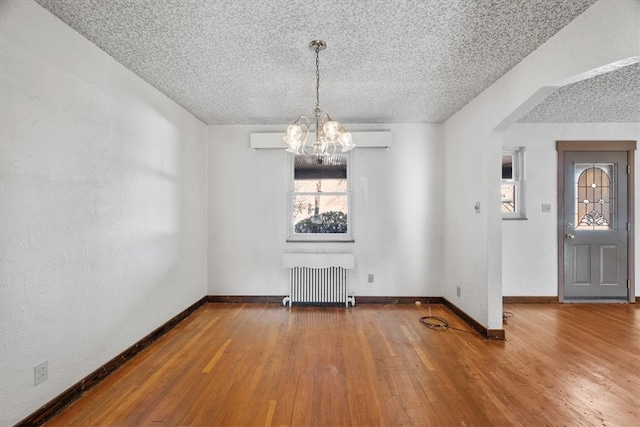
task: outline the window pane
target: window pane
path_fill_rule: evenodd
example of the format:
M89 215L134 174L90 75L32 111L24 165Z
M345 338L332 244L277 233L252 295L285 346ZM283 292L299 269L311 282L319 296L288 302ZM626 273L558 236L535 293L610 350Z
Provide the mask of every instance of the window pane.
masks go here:
M576 229L587 230L608 230L613 227L613 223L616 201L614 195L614 164L576 164L574 173L575 179L575 220L577 225Z
M294 181L305 180L343 179L347 178L347 154L340 154L331 156L307 156L297 155L294 159Z
M293 216L294 233L298 234L307 233L347 233L348 195L300 195L298 194L293 196Z
M511 213L516 212L516 184L502 184L501 188L502 198L502 213Z
M347 183L346 179L324 179L320 180L294 180L294 192L347 192Z
M505 180L512 180L514 179L513 170L513 155L511 154L503 154L502 157L502 179Z

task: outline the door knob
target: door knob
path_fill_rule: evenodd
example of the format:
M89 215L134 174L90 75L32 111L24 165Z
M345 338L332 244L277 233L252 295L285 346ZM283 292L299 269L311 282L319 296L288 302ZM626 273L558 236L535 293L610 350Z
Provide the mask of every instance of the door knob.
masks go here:
M569 233L564 236L569 239L574 239L575 237L575 235L571 233Z

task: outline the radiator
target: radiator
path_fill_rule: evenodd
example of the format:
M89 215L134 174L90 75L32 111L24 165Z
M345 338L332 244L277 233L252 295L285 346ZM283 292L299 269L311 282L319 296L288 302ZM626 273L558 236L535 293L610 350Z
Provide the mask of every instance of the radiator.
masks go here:
M355 306L355 297L348 295L348 273L347 269L340 267L312 268L303 267L294 267L290 269L290 295L283 299L283 306L294 303L343 303L348 307L349 303Z

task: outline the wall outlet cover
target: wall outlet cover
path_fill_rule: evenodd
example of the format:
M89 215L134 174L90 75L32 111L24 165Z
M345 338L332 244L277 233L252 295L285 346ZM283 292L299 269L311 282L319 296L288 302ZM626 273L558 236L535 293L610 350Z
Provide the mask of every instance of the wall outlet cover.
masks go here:
M34 386L36 386L45 381L48 379L48 361L46 361L34 367Z

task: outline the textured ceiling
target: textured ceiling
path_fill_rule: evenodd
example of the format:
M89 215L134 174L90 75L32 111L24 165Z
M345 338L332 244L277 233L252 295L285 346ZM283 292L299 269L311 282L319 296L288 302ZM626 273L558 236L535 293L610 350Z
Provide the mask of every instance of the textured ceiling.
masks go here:
M603 122L640 123L640 62L608 73L565 86L552 94L518 121L522 123L578 123Z
M315 104L315 57L308 47L309 40L320 39L327 41L327 49L320 54L321 87L320 98L322 108L340 121L348 123L395 122L418 122L437 123L445 120L590 6L595 0L433 0L426 1L340 0L188 0L35 0L135 73L208 124L265 124L290 122L300 114L311 115Z

